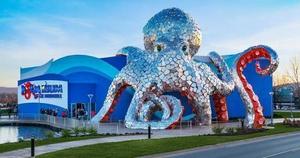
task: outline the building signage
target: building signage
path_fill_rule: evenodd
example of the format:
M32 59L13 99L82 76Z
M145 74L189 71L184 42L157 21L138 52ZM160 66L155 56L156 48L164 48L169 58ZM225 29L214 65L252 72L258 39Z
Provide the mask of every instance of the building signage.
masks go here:
M29 81L25 82L18 87L18 100L19 104L26 103L40 103L51 104L59 106L65 108L67 108L67 104L68 104L67 100L68 92L67 82L66 81L52 80L44 80L42 81L38 80L40 81Z

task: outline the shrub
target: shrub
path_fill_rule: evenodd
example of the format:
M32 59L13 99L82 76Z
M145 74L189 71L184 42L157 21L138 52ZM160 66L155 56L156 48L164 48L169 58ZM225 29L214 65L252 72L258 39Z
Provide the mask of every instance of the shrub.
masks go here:
M285 118L283 122L284 125L287 125L293 127L300 127L300 121L298 120L292 119L294 120L288 119Z
M85 127L80 128L79 130L82 135L86 135L87 131L87 128Z
M233 127L227 127L229 128L225 128L226 133L230 134L234 134L236 131L237 130Z
M66 129L62 130L62 137L64 138L72 136L71 135L71 131L69 130Z
M24 142L24 138L23 137L19 137L18 140L18 142Z
M284 117L283 123L284 125L288 125L290 121L289 119L285 118Z
M225 127L213 127L212 129L215 134L221 134L224 128Z
M47 131L45 135L46 135L46 138L50 139L48 138L53 138L54 136L54 132L52 131Z
M91 127L87 129L87 133L88 133L93 136L97 135L98 134L96 128Z
M73 133L75 136L79 136L80 132L80 129L77 127L76 127L72 129Z
M300 121L298 119L295 124L296 127L300 127Z

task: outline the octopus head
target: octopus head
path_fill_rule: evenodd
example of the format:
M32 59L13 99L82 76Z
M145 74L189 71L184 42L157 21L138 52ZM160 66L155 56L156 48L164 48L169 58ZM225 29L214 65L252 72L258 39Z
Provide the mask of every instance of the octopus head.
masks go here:
M184 53L182 54L188 57L191 58L197 53L201 43L201 33L199 27L189 15L185 13L181 10L177 8L171 8L169 9L165 9L153 16L143 28L145 49L150 52L175 52L173 51Z

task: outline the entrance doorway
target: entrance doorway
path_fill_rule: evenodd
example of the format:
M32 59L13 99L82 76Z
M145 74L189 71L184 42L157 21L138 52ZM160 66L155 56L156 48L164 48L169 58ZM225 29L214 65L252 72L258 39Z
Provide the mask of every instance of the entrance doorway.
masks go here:
M85 115L85 109L86 111L85 104L83 103L72 103L71 105L71 109L70 114L71 112L71 118L82 119L84 119Z
M79 119L82 120L88 120L92 118L95 114L96 109L95 108L95 103L92 102L91 104L89 103L73 103L71 104L70 113L71 114L70 117L73 118Z

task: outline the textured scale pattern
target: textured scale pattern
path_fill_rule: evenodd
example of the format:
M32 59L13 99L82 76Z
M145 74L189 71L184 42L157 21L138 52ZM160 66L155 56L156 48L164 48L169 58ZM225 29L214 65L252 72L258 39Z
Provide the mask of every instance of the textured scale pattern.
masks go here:
M220 79L210 68L205 62L196 62L193 58L198 51L201 44L201 33L198 26L191 17L179 9L175 8L169 8L161 11L150 19L143 29L145 50L134 47L126 47L120 50L117 55L127 55L127 64L115 78L112 82L103 105L99 112L91 120L95 123L108 121L120 95L125 88L131 86L135 92L125 117L125 124L127 128L142 129L146 129L150 124L153 129L174 129L182 117L184 109L179 99L170 95L164 95L168 92L180 92L180 94L187 97L189 102L192 106L193 111L196 115L196 119L203 125L207 125L211 124L211 117L210 96L212 96L216 106L218 119L224 121L228 121L228 115L225 95L229 94L237 87L247 108L247 115L246 119L249 127L251 127L255 121L255 127L261 127L259 126L264 120L262 110L257 97L251 89L246 89L248 84L246 79L242 80L243 75L242 71L245 67L253 58L264 57L272 61L268 69L262 69L257 63L257 72L261 74L270 74L275 70L278 64L276 53L268 48L264 46L252 48L242 53L236 63L234 68L229 68L221 56L214 52L209 53L208 58L221 74ZM162 116L161 120L153 120L151 117L155 111L162 111ZM251 56L248 60L247 53ZM270 50L274 54L268 54Z

